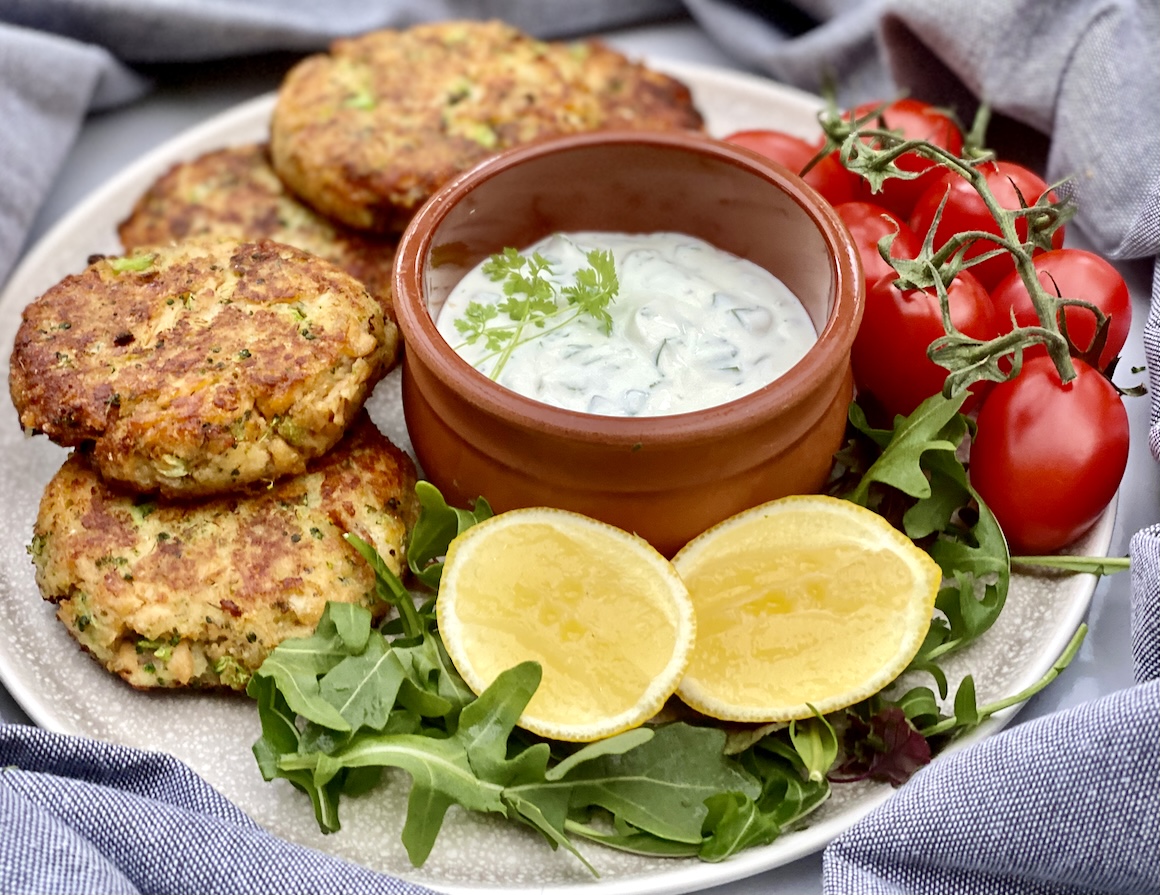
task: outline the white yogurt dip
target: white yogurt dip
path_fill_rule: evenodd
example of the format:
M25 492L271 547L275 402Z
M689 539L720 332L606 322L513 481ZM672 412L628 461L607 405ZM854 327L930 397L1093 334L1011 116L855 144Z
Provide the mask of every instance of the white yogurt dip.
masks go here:
M592 249L611 250L620 291L606 309L612 319L610 332L593 316L581 315L560 327L555 324L574 314L570 309L552 318L543 328L527 327L495 380L513 391L553 406L594 414L618 416L658 416L688 412L732 401L772 382L800 360L818 338L813 323L798 299L780 280L759 266L688 235L669 232L641 234L583 232L554 235L521 251L527 258L538 252L552 264L548 279L556 284L561 308L567 304L560 291L574 283L575 271L589 267L588 254ZM486 375L493 373L498 353L481 338L469 345L455 323L465 316L469 304L496 306L505 300L501 283L493 282L479 265L454 287L437 318L437 329L462 357ZM486 323L489 328L511 328L515 323L502 311Z

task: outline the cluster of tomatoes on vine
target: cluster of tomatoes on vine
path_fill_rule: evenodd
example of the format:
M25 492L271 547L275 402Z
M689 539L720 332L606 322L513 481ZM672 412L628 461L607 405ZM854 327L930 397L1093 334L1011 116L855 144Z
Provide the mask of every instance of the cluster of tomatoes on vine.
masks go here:
M866 293L865 313L851 354L859 401L887 421L908 415L933 394L968 388L964 411L973 411L977 422L968 463L972 486L995 514L1014 552L1044 554L1063 548L1088 530L1113 498L1126 468L1129 438L1128 416L1111 374L1129 333L1132 303L1120 272L1098 254L1063 245L1066 221L1076 209L1033 171L980 148L976 130L967 136L951 113L912 98L862 105L844 114L832 108L820 117L828 137L813 143L776 130L744 130L725 137L797 172L833 206L853 237L862 260Z

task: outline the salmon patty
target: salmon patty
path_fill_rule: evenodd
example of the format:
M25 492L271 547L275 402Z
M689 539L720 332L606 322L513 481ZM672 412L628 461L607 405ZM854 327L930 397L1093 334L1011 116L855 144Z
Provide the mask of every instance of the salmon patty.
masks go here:
M174 497L207 496L301 472L337 442L395 356L398 332L360 282L331 264L301 250L273 242L224 242L186 242L140 250L125 257L98 257L81 273L68 277L25 308L11 359L9 390L23 426L64 446L91 446L92 462L103 476L138 491Z
M378 231L401 230L420 204L453 176L498 151L547 136L611 128L662 130L703 128L687 87L593 40L572 43L539 41L501 22L452 21L418 26L405 30L384 30L333 42L329 53L312 55L292 68L280 87L271 124L271 151L274 167L284 182L314 208L355 228Z
M391 296L391 281L396 240L357 232L321 216L288 191L270 164L267 143L253 143L211 151L190 160L175 164L149 187L117 230L126 252L139 247L168 244L192 238L225 237L248 241L267 239L291 245L332 262L363 283L372 296L379 300L387 317L394 320Z
M106 485L84 452L74 451L44 491L30 547L42 596L57 605L57 615L75 639L101 664L137 688L218 687L241 689L273 648L285 639L311 635L328 600L353 603L380 611L373 571L342 535L350 531L374 546L394 573L403 571L406 536L417 515L414 468L409 458L380 433L364 411L343 441L304 473L243 494L179 502L133 495Z

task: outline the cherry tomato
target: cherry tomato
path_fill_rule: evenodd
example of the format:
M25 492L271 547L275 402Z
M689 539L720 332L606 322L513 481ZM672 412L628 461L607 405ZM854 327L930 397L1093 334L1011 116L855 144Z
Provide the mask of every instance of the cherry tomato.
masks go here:
M813 145L793 135L774 130L755 129L736 132L725 137L725 141L743 146L782 164L799 174L817 153L821 144ZM853 199L860 179L844 168L836 156L826 156L804 175L803 179L833 206Z
M1083 300L1093 304L1109 317L1106 342L1099 355L1098 367L1103 370L1119 353L1126 342L1131 324L1131 303L1128 287L1116 268L1100 256L1084 250L1064 248L1037 255L1033 261L1040 282L1048 294ZM1039 320L1025 284L1017 271L1012 271L992 292L992 298L1002 321L1010 320L1013 312L1016 323L1023 326L1037 325ZM1089 310L1074 306L1064 308L1068 334L1073 344L1082 352L1089 347L1095 334L1096 318ZM1024 352L1024 358L1045 354L1045 349L1041 345Z
M923 139L956 155L961 154L963 142L962 135L955 121L943 112L927 103L911 98L902 98L886 104L868 103L858 106L849 114L855 118L861 118L872 113L882 105L880 120L872 119L865 126L899 131L904 139ZM920 173L917 179L889 178L878 193L872 192L868 183L856 174L855 200L867 201L887 208L904 218L908 217L919 196L937 180L945 169L937 162L914 152L908 152L899 157L895 163L902 170ZM832 158L840 165L839 155L835 153Z
M888 275L874 283L867 292L864 315L852 349L853 371L858 390L871 394L890 419L899 414L908 415L924 400L942 389L949 371L930 360L927 354L928 345L944 334L939 297L933 288L900 290ZM963 333L982 340L991 339L1000 334L1000 323L988 293L969 272L964 271L952 281L948 289L952 323ZM980 382L973 386L964 408L970 410L990 383Z
M1052 552L1072 542L1090 528L1113 497L1125 471L1129 448L1129 421L1119 393L1099 371L1075 359L1076 378L1064 386L1049 356L1029 359L1015 379L996 385L982 402L977 419L978 430L971 446L969 467L970 481L998 520L1013 551L1027 555Z
M937 252L953 234L974 229L1000 236L1000 229L975 188L964 178L952 171L946 171L919 197L909 218L909 226L923 239L928 232L944 196L948 196L934 239L934 247ZM983 165L985 180L1000 205L1006 209L1015 210L1021 208L1020 193L1028 205L1035 203L1047 189L1047 184L1035 173L1020 165L1003 160ZM988 290L992 289L1006 276L1014 270L1014 262L1005 253L972 266L970 270ZM981 238L967 250L965 257L972 258L997 248L997 244ZM1026 221L1021 219L1016 222L1016 231L1021 241L1026 239L1028 230ZM1053 247L1062 248L1065 229L1061 226L1053 235ZM1053 194L1048 201L1057 201Z
M884 260L878 250L878 241L890 233L896 234L890 252L892 257L911 259L917 255L921 247L921 241L908 226L893 213L880 206L865 202L849 202L836 205L835 210L850 231L860 255L867 289L881 278L895 273L893 267Z

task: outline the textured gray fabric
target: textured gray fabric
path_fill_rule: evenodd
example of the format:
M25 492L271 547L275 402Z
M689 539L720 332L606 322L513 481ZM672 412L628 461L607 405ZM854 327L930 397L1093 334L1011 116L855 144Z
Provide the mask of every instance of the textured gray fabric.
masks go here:
M886 0L804 0L795 4L773 2L736 4L725 0L686 0L686 6L710 35L739 60L778 79L818 94L825 86L832 86L844 106L891 96L895 88L877 50L877 27ZM787 14L787 6L801 11L799 16ZM811 22L816 24L803 31L800 26Z
M1160 251L1160 158L1153 145L1160 128L1160 6L1153 0L972 0L800 0L795 4L739 0L686 0L684 6L720 45L749 66L811 91L833 78L844 104L888 96L898 87L935 102L985 100L1001 113L1049 139L1048 179L1074 175L1082 210L1076 223L1112 258L1154 258ZM1130 893L1160 890L1160 525L1132 538L1133 642L1137 686L1080 707L1022 724L934 763L826 849L824 886L828 892ZM449 16L502 17L544 38L608 27L680 10L677 0L390 0L317 3L313 0L1 0L0 9L0 282L4 279L87 109L128 99L148 86L125 63L207 59L263 51L314 49L338 34ZM179 891L404 891L397 883L298 849L270 840L196 777L170 759L21 728L0 728L0 764L19 767L0 774L0 891L96 892ZM1160 459L1160 283L1157 279L1145 335L1153 406L1151 448ZM162 830L177 836L167 855L155 845ZM211 861L228 845L227 862Z
M568 0L309 0L5 0L0 6L0 20L67 36L80 41L105 47L119 58L132 63L200 60L275 50L312 50L323 46L335 37L385 27L403 27L421 22L455 18L501 18L543 38L609 28L683 11L679 0L627 0L587 2Z
M1138 682L1160 680L1160 525L1152 525L1136 533L1130 543L1132 586L1132 648L1134 672ZM1160 777L1160 766L1156 774ZM1155 735L1160 739L1160 731Z
M1160 683L1160 679L1030 722L926 766L880 808L833 842L824 855L824 889L833 893L976 895L1082 895L1086 893L1154 893L1160 890L1160 864L1156 860L1160 831L1160 769L1157 740L1160 736Z
M423 895L426 889L375 873L310 849L293 846L267 833L180 762L171 757L12 725L0 728L0 890L9 895L84 893L135 895L139 893L195 893L213 895L320 893L363 893L367 895Z
M5 279L23 243L26 233L76 135L88 107L128 100L145 88L143 81L114 59L105 49L36 31L0 24L0 120L6 123L0 131L0 283Z

